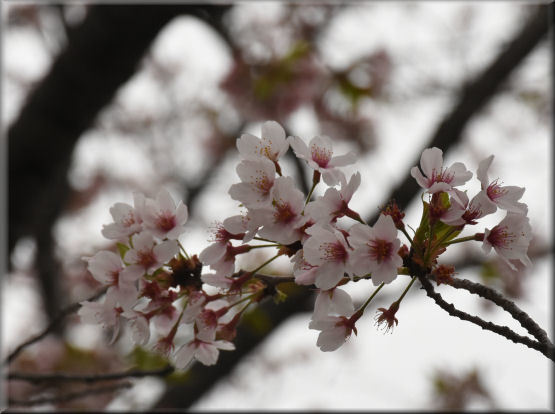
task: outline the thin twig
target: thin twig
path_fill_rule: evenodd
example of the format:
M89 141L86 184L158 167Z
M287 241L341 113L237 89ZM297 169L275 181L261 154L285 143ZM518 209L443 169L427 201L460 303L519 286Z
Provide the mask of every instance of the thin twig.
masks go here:
M434 300L438 306L439 306L452 316L471 322L479 326L483 329L492 331L516 343L520 343L540 352L550 359L555 361L554 354L555 356L554 350L552 345L543 344L530 338L519 335L506 326L497 325L491 322L487 322L477 316L471 315L455 308L453 304L448 303L442 298L440 294L435 291L431 283L425 275L417 275L428 296Z
M505 298L493 289L478 283L473 282L467 279L453 278L453 282L449 285L459 289L464 289L483 298L488 299L509 313L516 320L532 335L541 343L553 347L546 333L528 314L523 311L513 302Z
M81 307L80 302L76 302L70 305L61 311L60 312L57 317L52 320L43 331L27 340L12 351L8 356L4 362L4 366L5 365L9 364L14 358L18 356L21 351L30 345L40 340L47 335L67 316L72 313L76 311ZM107 292L108 287L104 287L92 296L86 300L89 301L93 301L97 299Z
M162 368L153 370L138 370L136 369L118 373L102 374L76 375L65 373L38 374L19 372L12 372L7 377L8 380L15 380L24 381L36 384L43 382L79 382L92 383L100 381L118 380L128 378L141 378L149 376L155 376L164 377L174 372L174 367L169 365Z
M114 384L107 386L91 388L82 391L64 394L57 396L37 398L29 400L24 400L8 399L8 406L17 406L26 407L47 404L59 403L71 401L77 399L95 395L110 393L123 388L129 388L133 385L130 383L122 383L120 384Z

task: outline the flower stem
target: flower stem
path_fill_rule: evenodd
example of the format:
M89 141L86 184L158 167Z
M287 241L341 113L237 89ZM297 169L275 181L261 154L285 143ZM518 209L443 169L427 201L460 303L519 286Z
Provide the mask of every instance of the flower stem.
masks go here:
M401 230L410 243L412 247L413 244L413 241L409 234L408 233L405 228L402 228Z
M462 242L476 240L474 235L471 236L469 236L456 239L450 241L445 243L444 246L451 245L451 244L460 243Z
M186 259L189 260L190 260L190 258L185 249L179 240L176 240L180 248L184 254Z
M378 287L367 300L361 307L361 308L356 312L361 314L365 311L364 310L368 305L371 301L382 288L382 287L386 284L382 282Z
M280 256L280 254L278 254L276 255L265 262L255 269L249 272L250 273L254 275L255 274L264 267Z
M413 276L410 282L403 292L402 294L397 301L399 303L400 303L410 288L414 283L417 278L416 276Z
M272 244L254 245L251 246L250 250L258 248L271 247L280 247L281 245L277 243L272 243Z
M307 205L310 200L313 193L318 183L318 181L314 182L310 190L305 202L305 206Z

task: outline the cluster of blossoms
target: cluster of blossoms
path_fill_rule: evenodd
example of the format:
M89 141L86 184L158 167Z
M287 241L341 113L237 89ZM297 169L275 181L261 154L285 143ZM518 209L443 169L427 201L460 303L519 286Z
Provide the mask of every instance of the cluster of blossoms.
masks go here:
M355 162L355 154L334 155L330 138L318 135L307 143L295 136L287 137L282 127L273 120L263 123L261 138L245 133L236 142L242 158L236 170L241 181L230 186L229 195L244 208L243 213L229 217L214 226L210 245L199 254L190 256L178 241L187 220L187 208L181 202L177 205L166 190L161 190L154 201L136 193L133 206L117 202L110 210L115 222L104 226L103 236L118 242L119 254L103 251L88 259L88 268L94 278L108 287L103 303L83 301L80 313L84 320L113 328L115 339L121 320L127 320L131 328L133 340L140 345L148 344L169 358L177 368L184 368L194 359L208 365L216 363L220 350L232 350L237 324L248 306L276 293L274 285L258 271L280 256L288 256L292 263L294 280L297 284L314 286L318 293L309 328L320 331L317 344L324 351L332 351L340 347L356 329L356 324L371 301L384 285L391 283L399 275L410 275L412 279L403 293L388 309L378 308L377 322L388 330L397 324L396 313L403 298L418 276L433 275L438 283L449 283L454 272L454 267L438 263L437 258L451 244L472 240L481 241L486 253L493 248L512 268L514 259L529 265L527 251L531 234L526 205L518 201L523 196L524 188L500 185L497 180L489 181L488 171L493 155L479 163L477 174L482 190L471 199L458 188L474 175L460 162L444 168L442 153L438 148L425 149L419 166L412 169L411 174L428 195L423 207L422 221L411 238L403 222L404 215L393 201L384 207L376 222L371 227L349 205L361 182L361 175L357 172L347 179L341 168ZM313 172L312 187L308 195L297 189L293 177L284 175L279 159L291 148L298 158L304 161ZM369 279L377 287L362 306L356 310L350 295L340 286L361 279ZM253 270L236 269L236 257L258 248L275 249L276 254ZM508 211L507 215L497 226L467 237L456 238L466 226L476 225L480 218L495 212L498 208ZM322 181L327 187L322 195L311 200L314 189ZM400 243L399 231L406 237L408 244Z

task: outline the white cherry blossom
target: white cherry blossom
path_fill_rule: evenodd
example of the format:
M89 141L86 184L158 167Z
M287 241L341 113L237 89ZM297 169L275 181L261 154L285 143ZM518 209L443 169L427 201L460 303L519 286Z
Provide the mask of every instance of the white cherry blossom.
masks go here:
M352 164L356 161L356 156L354 152L350 152L344 155L338 156L333 156L332 142L330 138L324 135L313 137L307 146L301 138L294 136L289 137L288 140L297 157L305 160L312 169L321 173L325 183L331 186L338 184L343 176L345 175L337 168Z
M149 273L159 268L167 262L178 253L178 243L174 240L167 240L160 243L156 244L152 234L146 230L132 237L132 243L133 247L125 253L124 261L131 264L136 264Z
M335 288L328 290L320 290L316 298L314 309L313 319L318 319L323 316L327 316L331 315L340 316L352 315L354 312L354 305L351 296L343 290L339 288Z
M340 178L341 186L341 190L331 187L327 189L324 195L319 197L314 201L309 203L304 211L318 222L328 223L333 222L342 217L352 212L349 208L348 205L354 193L360 185L361 181L361 174L358 172L352 175L348 183L343 177Z
M184 225L188 218L188 210L181 200L176 207L174 200L166 189L162 188L158 193L155 200L147 199L145 203L143 218L145 227L152 232L152 234L161 239L167 238L174 240L178 238L184 231Z
M397 268L402 265L402 259L397 253L400 246L400 241L397 237L397 230L391 217L381 214L373 227L357 223L351 227L350 232L349 243L353 246L354 250L351 256L351 263L354 273L360 276L370 273L373 284L376 286L382 283L389 283L397 277Z
M311 320L309 324L309 329L320 330L320 333L317 340L317 345L322 351L326 352L335 351L347 341L354 330L356 335L356 329L349 319L343 316L323 316L320 318Z
M242 182L232 185L229 190L229 194L232 199L239 201L249 208L258 208L268 206L271 202L272 188L274 184L276 171L275 166L272 162L264 158L252 160L243 160L237 167L237 172Z
M345 274L351 274L349 257L351 252L343 234L337 230L332 228L325 228L317 224L307 229L307 233L312 236L305 243L303 247L305 260L310 264L318 267L316 271L315 282L316 287L326 290L335 287Z
M141 215L144 207L145 199L144 194L137 192L133 194L134 198L134 208L128 204L119 202L114 204L110 209L110 213L114 221L115 222L103 226L102 235L108 239L113 240L117 240L127 244L128 241L128 237L143 230L142 219Z
M486 194L491 203L500 208L509 212L525 214L527 213L527 208L526 204L518 202L525 190L525 188L514 186L502 186L499 184L497 179L490 182L488 176L488 170L493 160L494 155L491 155L479 163L477 172L477 176L481 184L481 188Z
M528 248L532 237L531 228L528 217L524 215L516 213L508 212L505 218L497 225L490 230L485 230L482 248L486 253L490 252L492 247L503 261L513 270L517 268L509 261L514 260L519 260L523 265L528 266L532 264L527 254Z
M235 348L234 344L230 342L221 340L215 340L215 330L202 330L197 333L194 339L177 350L174 356L174 364L177 369L184 369L194 358L206 366L213 365L217 362L219 355L219 350L234 350Z
M297 230L309 219L301 214L304 207L304 196L302 192L296 188L292 177L278 177L275 181L271 204L268 208L253 210L251 213L253 218L258 224L263 224L263 228L259 232L261 237L276 241L283 244L289 244L295 242L299 236Z
M463 163L457 162L450 167L446 168L443 167L443 159L442 152L439 148L433 147L424 150L421 156L420 163L423 172L416 166L411 169L411 174L422 188L427 189L429 193L434 193L442 191L449 191L454 187L462 185L468 181L473 176L472 172L468 171Z
M277 163L280 157L283 156L289 147L284 130L279 123L272 121L268 121L262 124L262 137L260 138L248 133L242 135L236 142L239 152L245 159L255 159L266 158L275 163Z

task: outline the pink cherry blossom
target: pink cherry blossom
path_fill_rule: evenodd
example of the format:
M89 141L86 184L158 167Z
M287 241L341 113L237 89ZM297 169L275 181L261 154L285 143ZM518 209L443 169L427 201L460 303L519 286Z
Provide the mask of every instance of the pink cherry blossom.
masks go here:
M303 247L305 260L310 264L318 267L316 271L315 284L318 288L326 290L335 287L342 278L345 273L350 274L349 258L351 251L342 233L332 228L325 228L317 224L307 229L307 233L312 236L305 243Z
M132 243L133 247L127 251L124 257L125 262L138 265L148 273L150 273L165 264L178 253L178 246L176 240L167 240L160 243L156 244L151 233L146 230L132 237Z
M468 171L463 163L458 162L447 168L443 168L443 159L442 152L439 148L433 147L424 150L421 156L420 164L422 171L417 167L411 168L411 174L422 188L427 189L429 193L434 193L442 191L449 191L454 187L462 185L468 181L473 176L472 172Z
M470 202L466 193L457 189L453 189L458 198L452 197L451 200L451 206L445 216L441 217L441 221L449 225L456 226L467 224L477 224L477 220L487 215L494 213L497 208L494 204L490 202L485 191L480 191Z
M132 287L139 278L144 274L144 270L138 266L129 266L125 267L119 255L109 251L99 251L91 258L85 258L88 262L88 269L96 280L105 285L114 286L120 289L124 289Z
M184 369L194 358L206 366L213 365L217 362L219 355L219 350L234 350L235 346L231 342L220 340L215 340L215 330L202 330L197 333L194 339L177 350L174 356L174 364L177 369Z
M336 316L343 316L352 315L354 312L354 305L351 296L343 290L339 288L335 288L328 290L320 290L316 298L314 309L313 319L318 319L323 316L335 315Z
M115 203L110 209L110 214L112 215L114 222L103 226L102 235L108 239L121 241L127 244L128 240L128 237L143 230L142 219L141 215L144 207L145 199L144 194L136 192L134 195L134 208L125 203Z
M352 152L339 156L333 156L332 142L330 138L326 136L317 136L312 139L307 146L303 140L298 137L290 136L288 140L297 157L305 160L312 169L321 173L325 183L331 186L338 184L343 176L343 173L337 168L355 163L356 155Z
M278 177L275 181L272 197L272 203L268 208L253 210L251 213L253 218L258 224L263 224L263 228L258 232L261 237L276 241L283 244L289 244L295 242L299 237L296 230L300 228L308 219L301 214L304 207L304 196L302 192L296 188L292 177Z
M183 310L182 322L188 324L193 323L198 316L202 311L206 303L206 294L202 291L194 291L188 296L186 306L184 312Z
M294 264L293 270L293 274L295 278L295 283L302 285L311 285L315 283L316 278L318 270L318 266L312 265L305 260L304 255L303 248L302 250L297 251L291 260Z
M251 214L247 213L228 217L223 222L223 226L225 230L232 234L237 235L242 234L244 235L242 241L246 243L252 240L255 236L260 226L252 219Z
M242 182L232 185L229 190L229 194L232 199L239 201L249 208L258 208L268 206L271 202L272 188L274 184L276 170L274 164L266 158L251 160L243 160L237 167L237 172Z
M317 345L322 351L327 352L334 351L344 344L350 336L353 331L356 333L356 329L351 321L344 316L323 316L320 318L311 320L309 324L309 329L320 330L320 333L317 340Z
M266 158L276 164L281 156L283 156L289 147L284 130L279 123L272 121L263 122L261 138L255 136L247 133L242 135L237 141L237 147L241 155L247 159L255 159Z
M489 181L488 174L488 170L493 160L494 155L492 155L480 162L477 172L477 176L481 183L481 188L486 194L489 200L496 206L509 212L525 214L527 213L527 208L526 204L518 202L525 190L525 188L514 186L502 186L499 184L497 179L491 182Z
M107 292L103 302L98 301L94 302L86 301L80 302L81 306L77 314L81 317L82 322L90 324L97 324L101 325L103 329L112 329L112 337L109 343L113 343L119 334L121 322L121 314L125 311L119 306L118 306L116 297Z
M132 311L123 312L123 316L129 320L129 325L131 329L132 339L135 344L142 346L148 342L150 338L150 328L148 319L140 312Z
M188 210L181 200L176 207L175 203L169 192L163 188L158 193L155 200L147 199L145 203L143 218L145 227L152 232L152 234L161 239L167 238L174 240L178 238L184 231L184 225L188 218Z
M348 183L341 176L341 191L331 187L326 190L325 194L314 201L309 203L304 211L318 222L328 223L336 221L339 218L351 213L357 214L349 209L348 205L354 193L360 185L361 181L361 176L358 172L352 175Z
M370 273L373 284L376 286L382 283L389 283L397 277L397 268L402 265L402 259L397 253L400 246L400 241L397 237L397 230L391 216L380 215L373 227L357 223L351 227L350 232L349 243L353 246L354 250L351 256L351 264L355 273L360 276Z
M503 261L504 260L511 269L516 270L516 267L509 261L514 260L519 260L523 265L528 266L532 264L527 254L528 249L532 235L528 217L524 215L516 213L508 212L505 218L497 225L490 230L485 230L482 248L488 254L492 247Z

